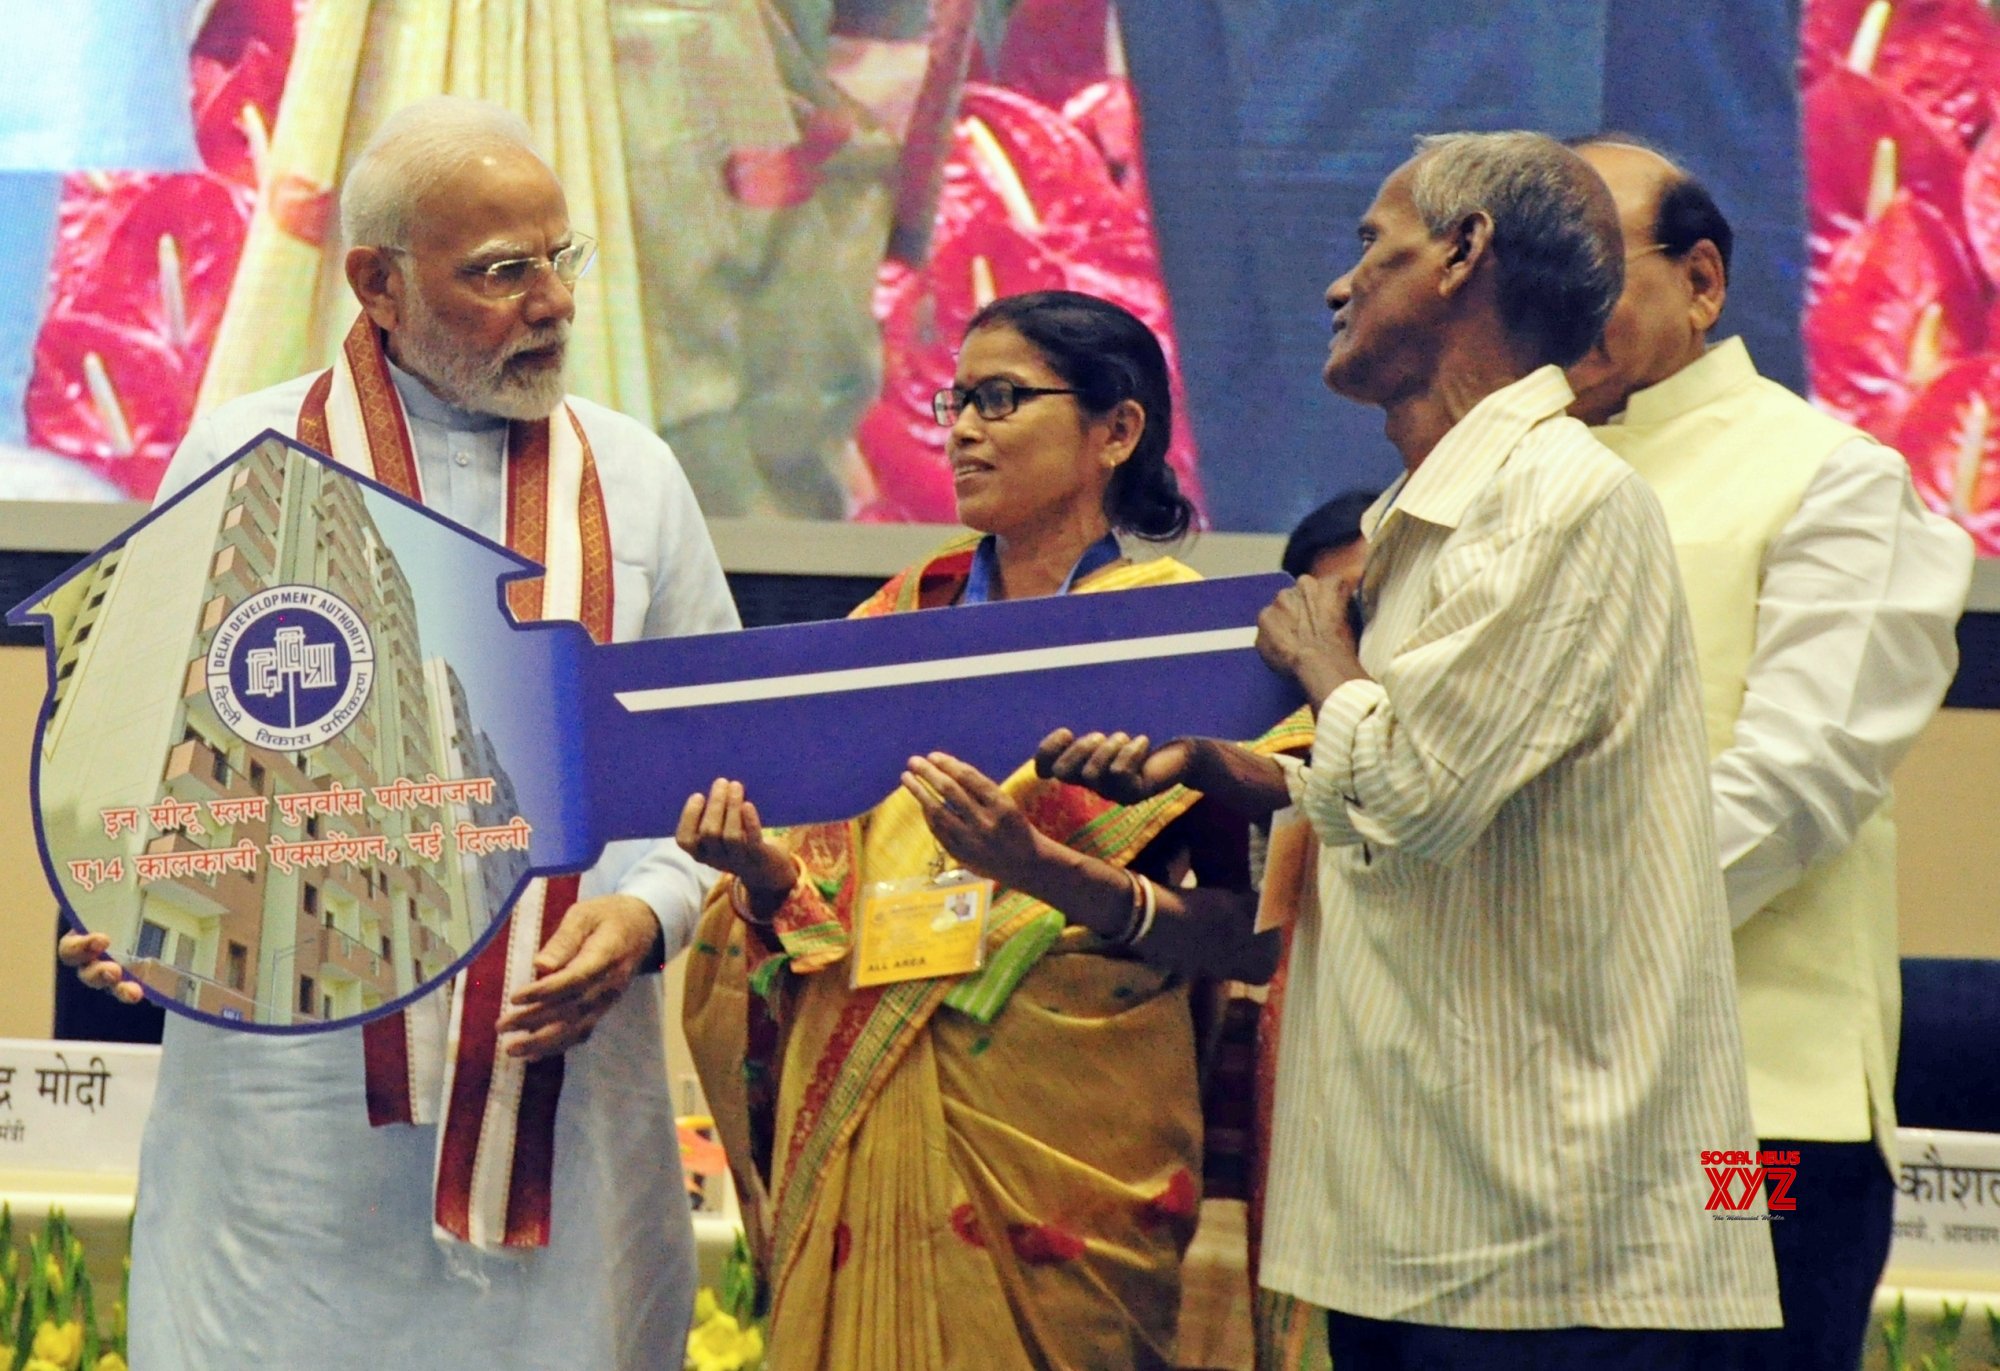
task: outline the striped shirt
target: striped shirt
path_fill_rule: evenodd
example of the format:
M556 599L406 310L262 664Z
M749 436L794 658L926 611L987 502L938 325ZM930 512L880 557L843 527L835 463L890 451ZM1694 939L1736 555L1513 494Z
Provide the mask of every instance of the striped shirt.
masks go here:
M1290 768L1292 795L1321 839L1316 905L1297 928L1281 1040L1263 1284L1359 1316L1473 1328L1775 1326L1779 1312L1767 1225L1712 1214L1704 1150L1755 1149L1734 1000L1730 932L1713 832L1699 684L1687 616L1664 516L1644 482L1563 413L1573 395L1552 366L1486 397L1371 511L1362 660L1374 680L1345 683L1321 707L1310 762Z

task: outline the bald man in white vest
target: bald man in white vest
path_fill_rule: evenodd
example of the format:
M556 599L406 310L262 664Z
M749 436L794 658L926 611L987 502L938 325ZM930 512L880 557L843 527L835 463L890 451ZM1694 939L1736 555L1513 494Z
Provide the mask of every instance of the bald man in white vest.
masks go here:
M1890 774L1939 705L1957 664L1954 629L1969 590L1972 550L1967 534L1920 503L1901 455L1758 375L1740 338L1708 342L1726 298L1732 232L1706 188L1664 156L1623 136L1605 135L1577 145L1613 191L1625 237L1626 284L1599 346L1570 371L1577 416L1652 485L1666 510L1694 624L1710 750L1715 818L1731 913L1752 1109L1762 1149L1798 1153L1792 1210L1771 1215L1785 1324L1782 1368L1851 1371L1859 1364L1872 1295L1887 1257L1895 1187L1894 1073L1901 1008Z

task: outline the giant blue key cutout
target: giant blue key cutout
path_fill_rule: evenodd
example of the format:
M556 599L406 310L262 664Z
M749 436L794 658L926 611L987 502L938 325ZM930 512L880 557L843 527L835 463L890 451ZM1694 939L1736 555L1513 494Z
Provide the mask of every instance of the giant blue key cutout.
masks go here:
M42 857L67 914L79 929L101 932L152 997L183 1013L270 1032L311 1032L387 1012L432 987L476 952L526 877L586 869L610 842L671 832L685 797L722 775L741 780L770 825L827 820L862 812L894 790L908 755L943 749L996 776L1015 769L1053 727L1250 738L1284 717L1299 697L1254 654L1254 619L1285 580L1269 576L696 637L597 646L574 622L515 623L501 587L541 568L272 432L254 442L8 616L45 627L50 685L37 736L33 779Z

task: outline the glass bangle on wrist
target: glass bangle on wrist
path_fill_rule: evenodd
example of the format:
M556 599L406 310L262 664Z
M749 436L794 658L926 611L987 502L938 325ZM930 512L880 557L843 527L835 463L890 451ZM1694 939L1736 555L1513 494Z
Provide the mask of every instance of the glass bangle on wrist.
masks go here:
M732 910L738 917L746 922L766 927L775 920L776 910L769 918L760 918L752 911L747 884L738 876L731 874L726 878L731 882L729 896ZM789 856L794 868L793 885L787 890L787 899L805 877L804 863L794 854Z
M1124 872L1131 886L1132 896L1132 911L1127 923L1118 937L1112 940L1112 946L1129 949L1149 935L1157 913L1157 888L1150 879L1127 868Z

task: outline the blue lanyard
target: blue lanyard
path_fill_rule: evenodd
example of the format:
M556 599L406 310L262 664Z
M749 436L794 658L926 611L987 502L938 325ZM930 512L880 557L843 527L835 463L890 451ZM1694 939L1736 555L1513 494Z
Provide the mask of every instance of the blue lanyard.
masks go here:
M983 604L992 601L1000 582L1000 571L997 554L997 538L990 534L982 539L975 552L967 583L957 602L961 605ZM1066 595L1077 581L1118 560L1123 554L1114 534L1107 533L1083 552L1056 593Z

